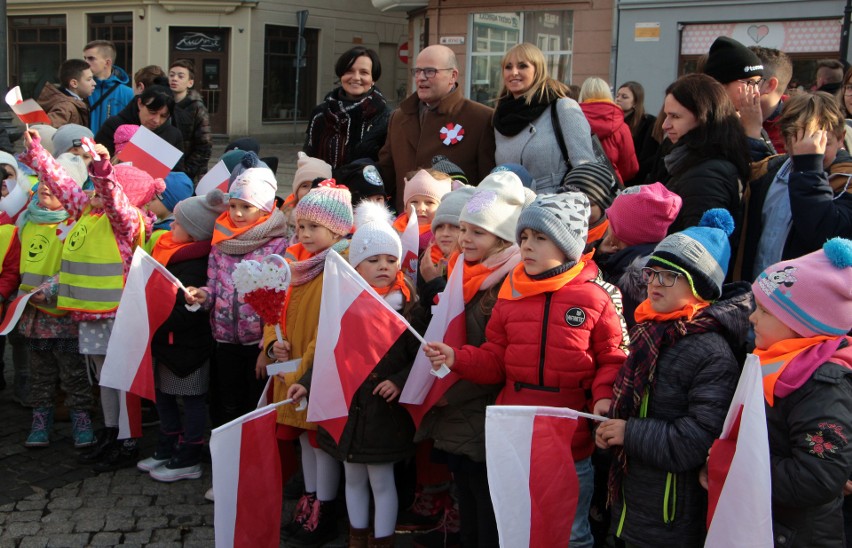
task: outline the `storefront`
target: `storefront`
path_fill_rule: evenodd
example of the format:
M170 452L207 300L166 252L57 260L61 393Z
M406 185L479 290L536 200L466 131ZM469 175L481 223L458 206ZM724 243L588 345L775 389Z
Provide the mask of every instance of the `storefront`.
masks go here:
M63 1L7 0L9 39L9 85L20 85L25 97L43 80L55 81L59 65L67 58L81 58L84 45L92 40L105 39L115 42L118 55L115 64L132 76L135 70L148 65L160 65L166 69L172 60L188 57L195 65L195 86L210 111L214 134L302 136L306 119L311 110L337 82L333 68L339 54L358 44L377 50L384 68L379 86L394 104L406 90L407 66L397 53L401 44L407 42L408 24L403 13L378 13L367 0L350 0L343 11L331 0L304 1L302 6L278 1L203 0L119 0ZM309 11L301 41L304 52L296 79L299 32L297 16L298 11Z

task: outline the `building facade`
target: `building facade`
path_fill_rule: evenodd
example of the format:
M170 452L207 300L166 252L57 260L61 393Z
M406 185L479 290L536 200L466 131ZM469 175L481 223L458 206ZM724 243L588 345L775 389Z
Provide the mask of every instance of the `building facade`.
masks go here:
M372 48L379 52L383 70L378 86L393 104L407 92L407 65L399 55L400 46L408 40L408 23L404 13L381 13L366 0L325 0L321 2L270 0L252 1L218 0L7 0L9 85L20 85L26 97L43 80L55 81L59 65L67 58L82 58L84 44L95 39L110 39L117 45L117 64L131 76L138 69L151 64L166 67L177 58L193 59L196 73L194 89L200 92L210 112L214 134L272 136L291 133L300 139L308 113L338 83L332 67L340 54L357 44ZM299 46L299 24L297 12L308 11L302 35L303 61L297 69L296 57Z

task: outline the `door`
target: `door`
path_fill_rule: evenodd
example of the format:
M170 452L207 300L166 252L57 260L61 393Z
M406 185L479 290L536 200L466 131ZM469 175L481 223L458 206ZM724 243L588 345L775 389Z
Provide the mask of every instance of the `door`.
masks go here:
M184 28L171 28L171 45L170 62L176 59L187 59L193 62L195 68L194 89L200 94L210 116L211 131L215 134L225 134L227 130L227 119L228 67L227 63L229 39L229 29L213 28Z

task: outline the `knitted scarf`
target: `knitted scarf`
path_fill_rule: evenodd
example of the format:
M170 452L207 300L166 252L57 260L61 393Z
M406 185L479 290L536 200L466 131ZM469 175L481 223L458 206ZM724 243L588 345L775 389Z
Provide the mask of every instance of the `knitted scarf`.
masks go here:
M490 256L479 263L472 264L465 262L463 266L463 295L465 303L469 303L479 291L489 289L498 283L502 283L505 278L521 260L518 244L514 244L498 253ZM459 252L454 252L450 259L448 267L448 278L452 273L453 269L458 265Z
M263 222L258 224L230 239L220 240L214 244L219 250L228 255L244 255L251 252L268 243L270 239L284 237L286 232L286 219L279 209L274 209L268 218ZM223 215L227 215L226 211Z
M326 257L331 249L339 253L343 253L348 248L350 241L343 238L330 247L302 261L290 263L291 276L291 287L300 286L309 282L318 276L323 270Z
M653 389L657 364L661 351L665 348L674 346L683 337L700 333L720 331L722 327L721 323L711 315L703 313L703 308L696 311L695 307L689 306L684 308L676 319L661 319L657 321L651 319L652 314L647 311L649 301L643 301L637 310L637 318L640 314L639 309L643 310L642 317L648 319L633 326L630 331L630 351L614 382L612 403L610 409L610 417L625 420L639 415L643 397ZM608 485L608 503L611 504L621 496L621 486L624 476L627 472L627 458L623 446L613 447L613 465L610 470ZM670 318L673 314L659 315Z
M526 96L521 96L517 98L507 95L501 98L497 105L493 119L494 128L503 135L508 137L517 135L531 123L542 115L548 107L560 98L548 90L543 98L536 93L529 104L526 103Z
M365 96L355 101L344 99L343 88L337 88L327 95L321 106L323 110L312 118L308 132L308 142L313 144L312 156L324 159L334 168L338 168L348 160L347 149L360 141L365 133L370 129L372 119L383 113L386 107L386 100L378 89L373 87Z
M19 216L16 222L17 227L22 227L28 222L32 222L35 224L57 224L66 220L69 216L67 211L63 208L56 210L49 210L40 206L38 200L38 194L35 193L26 208Z

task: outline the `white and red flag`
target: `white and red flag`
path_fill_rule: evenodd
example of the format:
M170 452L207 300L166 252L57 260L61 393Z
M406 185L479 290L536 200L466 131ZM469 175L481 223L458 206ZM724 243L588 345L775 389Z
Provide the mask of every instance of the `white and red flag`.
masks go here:
M215 500L214 515L215 545L220 548L229 547L279 546L282 505L282 487L281 468L276 431L276 403L251 412L213 430L210 440L212 463L213 491Z
M229 189L230 172L224 162L220 160L215 166L206 173L199 182L195 190L195 194L199 196L205 195L216 188L220 189L223 193L227 193Z
M5 95L5 100L12 110L24 124L34 124L41 123L51 125L51 121L47 114L37 102L33 99L23 100L19 86L15 86Z
M500 545L509 547L568 546L578 501L579 485L571 450L571 441L577 425L578 412L565 408L522 406L488 406L486 412L486 454L488 481L498 529Z
M325 262L317 341L314 359L307 419L322 426L338 441L348 419L350 405L353 396L381 359L404 331L411 328L407 321L392 308L342 257L332 250L328 254Z
M117 439L141 438L143 434L142 430L141 407L141 398L137 395L129 392L121 391L119 394L119 409L118 434Z
M6 335L10 333L17 324L29 300L36 292L30 292L16 297L12 302L7 305L2 323L0 323L0 335Z
M136 247L127 279L117 311L105 358L100 380L101 385L132 393L150 400L155 400L155 391L151 352L151 341L155 332L171 313L177 292L182 285L173 274L144 251L141 247Z
M145 171L155 178L165 178L180 159L183 153L178 149L145 127L141 125L118 155L123 162L130 162L136 167Z
M424 337L425 341L441 341L457 349L466 343L465 306L463 292L463 278L464 256L460 255L449 278L444 291L440 294L439 301ZM459 380L459 376L452 372L441 379L432 374L432 367L421 346L400 396L400 403L406 406L418 428L426 413L441 399L446 391Z
M402 246L402 260L400 264L403 274L407 276L410 280L416 281L418 272L419 242L420 237L417 216L414 206L410 206L408 223L400 237Z
M747 358L724 424L721 436L713 445L708 462L708 532L705 543L707 547L726 546L772 547L774 543L772 528L771 505L771 469L761 369L759 359L750 353Z

